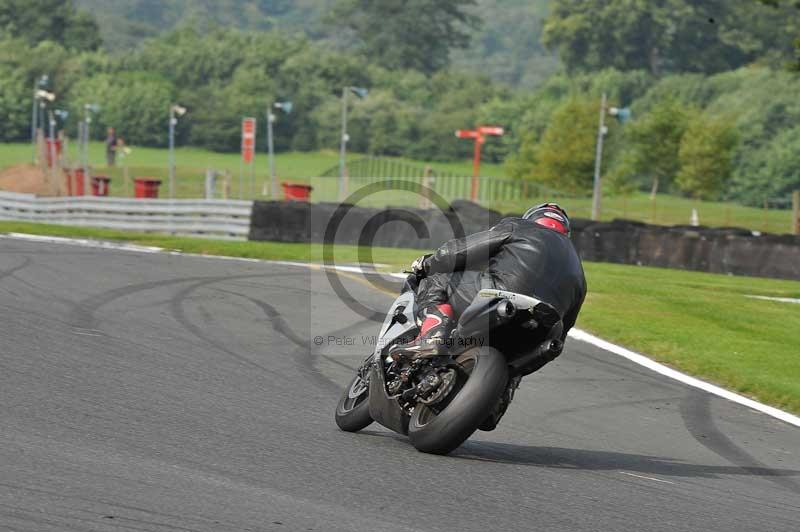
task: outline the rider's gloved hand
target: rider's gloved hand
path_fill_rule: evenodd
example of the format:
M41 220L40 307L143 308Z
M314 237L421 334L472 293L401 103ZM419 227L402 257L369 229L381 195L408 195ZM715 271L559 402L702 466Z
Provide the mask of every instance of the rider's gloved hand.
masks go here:
M414 260L411 265L411 272L416 275L418 279L423 279L426 275L426 269L425 265L428 258L432 256L430 253L425 255L421 256Z

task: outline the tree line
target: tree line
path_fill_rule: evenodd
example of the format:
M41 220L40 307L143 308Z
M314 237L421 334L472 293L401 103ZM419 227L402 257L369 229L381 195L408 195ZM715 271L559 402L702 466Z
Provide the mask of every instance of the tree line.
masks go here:
M99 103L102 109L93 119L93 137L101 139L106 126L114 126L129 143L163 147L167 141L167 109L175 102L190 110L178 123L178 143L230 152L239 149L241 117L256 116L262 124L270 102L292 100L295 110L276 121L275 137L277 150L335 149L338 143L341 88L360 85L371 90L367 99L352 101L349 124L351 150L378 155L396 155L428 160L450 160L469 157L471 145L454 137L454 130L481 124L502 125L509 133L483 146L488 160L506 163L509 174L580 194L590 190L600 93L608 92L612 106L631 106L634 119L626 124L609 123L604 173L616 191L660 190L706 198L730 198L752 203L783 195L800 186L800 106L796 99L800 83L790 67L795 55L797 11L792 5L767 5L757 1L607 0L596 2L553 0L543 30L543 42L557 52L563 67L531 90L510 86L450 64L453 52L467 45L470 32L480 23L471 0L425 0L387 5L373 0L334 0L327 22L342 31L338 42L272 30L245 31L187 25L148 39L135 49L111 53L101 46L99 27L92 17L61 0L0 0L0 115L5 119L0 140L17 141L29 138L32 89L36 80L47 72L59 106L71 111L65 129L74 136L85 103ZM19 13L38 12L23 27Z

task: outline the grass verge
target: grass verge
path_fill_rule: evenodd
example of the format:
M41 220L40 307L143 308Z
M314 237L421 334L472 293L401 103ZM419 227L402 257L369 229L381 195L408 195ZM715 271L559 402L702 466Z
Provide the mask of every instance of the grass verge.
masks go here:
M800 305L744 297L750 295L790 298L800 298L800 282L730 276L656 268L593 263L585 263L589 291L578 326L610 341L645 354L684 372L713 382L777 407L800 413Z
M800 413L800 305L746 298L750 295L791 298L800 298L800 282L729 276L653 268L595 263L586 263L585 268L590 291L577 326L615 343L643 353L680 370L789 411ZM230 242L18 222L0 222L0 233L17 232L43 235L109 239L194 253L265 259L321 262L322 245L294 244L266 242ZM405 249L373 248L373 260L396 270L408 264L421 251ZM336 246L336 263L358 262L358 248L353 246Z

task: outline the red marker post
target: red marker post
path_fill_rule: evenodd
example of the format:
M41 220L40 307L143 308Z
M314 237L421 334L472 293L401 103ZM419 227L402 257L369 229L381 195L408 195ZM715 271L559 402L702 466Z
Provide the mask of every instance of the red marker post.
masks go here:
M243 197L243 173L242 166L247 165L249 166L250 182L250 195L253 196L253 172L254 174L253 162L255 151L256 129L256 118L248 117L242 120L241 150L242 158L242 165L240 168L239 195L241 200Z
M478 197L480 163L482 146L485 142L487 136L502 136L504 133L504 128L495 126L482 126L472 130L458 130L454 133L458 138L467 139L474 139L473 176L471 186L471 201L476 202Z

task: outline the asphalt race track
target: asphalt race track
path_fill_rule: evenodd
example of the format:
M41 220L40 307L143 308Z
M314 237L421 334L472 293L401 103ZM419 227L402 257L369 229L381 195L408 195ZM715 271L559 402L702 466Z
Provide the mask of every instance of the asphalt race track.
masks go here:
M332 291L324 274L298 267L163 254L145 254L0 238L0 531L134 530L139 531L406 531L796 531L800 530L800 429L669 380L591 346L571 340L563 357L524 382L499 430L476 435L448 458L420 454L405 439L374 425L357 435L340 432L332 421L335 403L353 368L371 349L363 344L379 327L349 310ZM377 309L389 305L388 296L346 277L343 281L353 297ZM336 345L328 335L356 345Z

